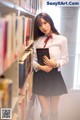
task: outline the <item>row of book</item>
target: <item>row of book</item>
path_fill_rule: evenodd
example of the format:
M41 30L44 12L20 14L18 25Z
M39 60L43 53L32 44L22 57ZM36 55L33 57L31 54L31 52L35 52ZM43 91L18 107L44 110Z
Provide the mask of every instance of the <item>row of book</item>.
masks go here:
M39 6L37 6L39 2L39 0L5 0L16 4L19 6L20 6L25 9L33 13L34 14L36 14L37 8Z
M24 85L25 81L29 81L27 80L32 68L31 65L31 61L32 57L31 59L32 53L31 49L30 51L25 51L21 57L19 59L19 88L22 89Z
M32 80L31 82L32 70L32 65L31 67L32 58L32 49L29 49L25 51L19 58L19 90L20 88L19 95L19 101L18 108L19 120L25 120L26 119L28 106L31 96L31 91L32 93L31 88L32 88L31 84Z
M19 87L21 90L19 94L19 106L22 112L21 113L23 117L23 111L22 111L24 108L26 113L27 106L23 105L25 104L28 105L31 95L31 86L32 88L31 83L31 69L32 71L31 62L32 50L30 49L26 51L19 57L19 74L18 72L19 80ZM12 108L12 99L13 95L12 97L12 93L13 87L12 89L13 85L13 81L10 79L4 78L0 78L0 108ZM22 120L21 117L20 119Z
M19 99L18 110L19 118L17 119L22 120L27 120L27 118L26 118L28 113L29 105L30 100L32 96L32 84L31 86L32 82L31 84L32 80L31 75L32 77L31 72L28 76L28 78L26 79L22 89L20 89Z
M32 80L31 75L32 77L31 72L28 76L28 78L26 79L22 89L21 90L19 95L19 99L18 110L19 118L17 119L22 120L27 120L28 116L28 112L30 101L32 97L32 84L31 86L32 82L31 84Z
M32 35L31 31L32 23L32 18L27 17L23 16L18 16L14 13L11 13L7 15L3 18L0 18L0 66L1 64L0 69L0 75L2 75L5 70L10 67L10 66L14 61L21 51L24 50L25 47L30 45L31 41L31 33Z

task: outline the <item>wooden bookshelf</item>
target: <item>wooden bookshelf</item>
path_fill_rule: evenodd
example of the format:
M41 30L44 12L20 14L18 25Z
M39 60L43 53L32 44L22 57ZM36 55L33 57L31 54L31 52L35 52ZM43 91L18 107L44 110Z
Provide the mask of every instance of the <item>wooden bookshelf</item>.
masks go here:
M13 28L9 30L10 34L11 32L11 36L8 36L10 37L13 43L12 42L11 44L8 37L7 39L7 44L4 45L8 45L8 40L11 45L12 45L12 47L9 45L5 50L7 49L9 52L8 47L10 47L10 49L11 53L9 53L8 54L9 58L5 64L4 66L4 58L3 60L2 57L0 57L0 60L2 59L2 63L1 60L0 63L1 64L3 69L2 72L0 70L0 80L1 78L5 79L5 78L13 80L12 81L12 90L11 88L12 94L12 120L26 120L27 116L26 118L27 113L26 113L28 108L30 99L31 99L32 93L32 68L30 71L28 76L25 80L24 84L22 88L19 88L19 64L20 56L21 56L27 51L28 53L31 49L32 52L32 45L34 41L33 40L33 25L35 16L37 12L37 9L39 5L40 1L36 3L33 6L35 7L32 8L32 0L29 1L29 2L31 1L31 3L28 3L30 8L24 7L26 8L22 7L23 2L25 1L23 0L17 0L17 3L16 0L0 0L0 23L3 18L5 22L5 15L7 19L7 22L9 22L11 28ZM19 39L14 37L18 35L17 34L20 36L22 33L20 30L21 33L13 34L14 33L16 33L14 27L17 23L17 19L18 17L21 21L24 18L28 18L32 19L31 26L29 27L31 27L29 32L31 32L29 38L29 42L26 44L21 44L23 42L17 40L17 43L16 43L16 39ZM19 49L14 45L13 44L20 44L19 48ZM0 33L0 38L1 36L3 41L4 36L3 38ZM8 67L8 62L11 64ZM23 26L23 28L25 32L25 28ZM2 47L0 45L0 51ZM9 31L7 29L6 28L7 32ZM23 38L26 38L26 36L24 35L25 37ZM7 67L3 67L6 65ZM10 22L11 17L12 19ZM28 0L26 0L27 3ZM33 10L32 10L33 8L35 9ZM1 43L3 42L1 41L0 41ZM21 30L22 28L19 29ZM24 119L23 117L24 114ZM36 2L36 0L34 1ZM35 6L36 4L37 6ZM15 49L16 47L16 51ZM3 56L3 54L1 55ZM21 37L20 39L21 40ZM11 54L11 57L10 55ZM9 61L10 60L10 63Z
M13 97L12 100L12 110L14 110L16 106L16 105L18 102L18 95L17 97Z
M0 0L0 8L2 15L8 14L10 12L15 12L19 14L23 14L28 16L33 17L36 15L30 11L29 11L26 9L25 9L18 5L14 3L4 0ZM4 7L5 5L5 9L4 11Z

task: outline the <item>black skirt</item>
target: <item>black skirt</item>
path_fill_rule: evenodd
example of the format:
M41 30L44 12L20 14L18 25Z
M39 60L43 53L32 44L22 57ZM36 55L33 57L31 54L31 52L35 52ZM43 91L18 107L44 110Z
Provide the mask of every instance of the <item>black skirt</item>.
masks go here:
M34 70L33 77L33 93L38 95L53 96L65 94L67 93L67 89L62 76L60 70L59 72L57 68L56 68L54 69L53 69L48 73L45 72L40 70L36 72Z

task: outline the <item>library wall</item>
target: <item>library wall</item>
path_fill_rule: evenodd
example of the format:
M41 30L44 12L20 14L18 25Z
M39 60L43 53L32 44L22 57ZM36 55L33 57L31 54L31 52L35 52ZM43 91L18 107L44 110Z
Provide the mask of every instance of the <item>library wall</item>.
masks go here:
M33 40L33 25L35 16L40 10L41 1L39 0L4 0L0 0L0 119L4 119L8 118L12 120L27 120L27 113L30 100L32 96L32 68L31 63L32 57L31 59L32 53L32 45L34 41ZM6 110L7 112L9 114L6 114Z

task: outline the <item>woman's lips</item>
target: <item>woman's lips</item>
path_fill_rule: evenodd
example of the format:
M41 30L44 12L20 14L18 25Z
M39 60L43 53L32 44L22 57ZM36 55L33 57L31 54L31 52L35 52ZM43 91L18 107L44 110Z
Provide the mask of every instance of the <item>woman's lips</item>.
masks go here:
M44 33L48 32L46 31L48 30L44 30Z

